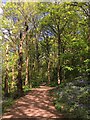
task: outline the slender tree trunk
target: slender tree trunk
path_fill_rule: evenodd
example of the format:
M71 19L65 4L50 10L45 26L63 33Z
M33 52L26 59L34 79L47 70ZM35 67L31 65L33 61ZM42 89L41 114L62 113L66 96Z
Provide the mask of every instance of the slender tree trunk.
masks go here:
M30 54L29 63L29 87L32 88L31 79L32 81L32 65L30 64L32 64L31 60L31 56Z
M61 74L60 76L61 70L61 62L60 58L61 48L61 43L60 32L59 31L60 31L58 27L58 83L59 85L61 82L61 76L60 78Z
M56 48L55 44L56 46L56 40L54 38L54 46L53 59L53 69L54 79L55 81L56 75L56 70L55 72L56 66L56 62L55 62L57 57L57 53L55 49Z
M36 65L38 73L39 71L39 57L38 44L38 38L36 33Z
M31 53L32 55L31 46L32 44L33 46L33 42L31 38L31 44L29 42L29 48L27 49L29 49L28 53L29 57L29 87L32 88L32 82L31 84L32 76L32 69L33 71L32 62L32 57Z
M31 60L31 56L30 58L29 61L30 59L29 66L29 87L32 88L32 82L31 84L32 76L32 67L31 63L32 65Z
M26 60L26 76L25 85L28 85L29 73L29 57L27 55Z
M88 67L89 71L88 72L88 80L90 80L90 2L88 5L88 15L89 13L88 18L88 60L89 58Z
M62 82L66 81L65 80L65 70L63 68L62 73L61 77L62 75ZM64 46L62 48L62 52L64 55L65 49L65 43ZM65 66L65 59L63 59L63 63Z
M46 55L47 59L46 57L47 62L47 66L48 78L48 86L50 83L50 60L49 56L50 58L49 52L50 54L49 45L49 41L47 36L46 39L46 47L47 51Z
M6 46L6 71L5 80L4 87L4 91L6 98L8 95L8 87L9 89L8 84L8 73L9 69L8 64L8 43Z
M48 72L48 84L50 84L50 59L48 62L48 70L47 68Z
M35 44L36 56L35 55L36 59L36 64L35 62L36 66L35 64L36 67L36 71L37 70L39 74L39 57L38 44L38 33L37 29L38 25L36 22L36 19L33 18L33 24L36 31L35 38Z
M14 64L12 67L12 78L11 89L15 88L14 87L14 82L15 78L14 71Z
M28 49L28 44L26 39L26 49L27 47L26 54L26 76L25 85L28 85L29 79L29 62Z

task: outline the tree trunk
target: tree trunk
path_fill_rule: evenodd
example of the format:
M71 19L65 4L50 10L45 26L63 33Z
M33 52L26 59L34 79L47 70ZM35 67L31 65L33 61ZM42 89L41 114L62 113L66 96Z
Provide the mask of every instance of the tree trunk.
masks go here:
M38 38L36 33L36 68L39 73L39 57L38 44Z
M88 72L88 80L90 80L90 2L88 5L88 15L89 13L88 18L88 60L89 58L88 67L89 71Z
M60 32L59 31L60 31L58 27L58 83L59 85L61 82L61 76L60 78L61 74L60 76L61 70L61 62L60 58L61 48L61 43Z
M28 85L29 71L29 68L28 70L29 64L29 59L27 55L26 60L26 76L25 85Z
M32 65L31 65L32 63L31 63L31 59L30 59L30 62L29 62L29 87L32 88L32 83L31 83L31 80L32 80ZM30 57L31 58L31 57Z
M19 55L18 64L18 74L17 79L18 77L17 84L17 94L21 96L23 93L22 80L22 71L23 57L23 42L26 36L27 32L26 31L23 35L21 31L20 30L20 42L18 48L18 57Z
M61 73L61 81L64 82L65 80L65 71L62 66ZM64 55L65 49L65 43L63 43L63 45L61 47L61 51ZM63 61L63 65L65 65L65 59L63 57L62 63Z
M48 84L50 84L50 59L48 62Z
M31 46L32 44L33 46L33 42L31 38L31 44L29 42L29 52L28 50L29 58L29 87L32 88L32 82L31 84L32 76L32 70L33 72L32 61L33 61L32 58L32 53Z
M28 43L26 38L26 76L25 85L28 85L29 81L29 56L28 51L29 53L28 47Z
M49 39L47 35L46 40L46 51L47 49L46 53L47 51L46 55L47 59L46 57L47 61L47 66L48 78L48 86L50 83L50 57L49 59L50 55L49 44L49 40L47 39Z
M19 58L18 61L18 74L17 87L17 91L19 95L23 93L22 82L22 70L23 56L22 47L23 41L21 39L18 51Z
M8 73L9 69L8 64L8 45L7 43L6 50L6 73L5 78L4 89L5 97L9 96L8 95Z
M12 90L14 87L14 82L15 78L14 73L14 64L12 67L12 77L11 88Z

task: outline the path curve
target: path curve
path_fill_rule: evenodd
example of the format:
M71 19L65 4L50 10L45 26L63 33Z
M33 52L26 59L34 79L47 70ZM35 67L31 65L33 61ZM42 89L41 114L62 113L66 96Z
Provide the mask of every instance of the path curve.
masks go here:
M58 113L55 108L52 102L51 96L50 98L48 94L49 92L49 90L53 89L52 87L42 86L39 87L41 88L35 88L26 95L23 97L22 97L15 102L15 103L10 109L7 113L4 113L3 118L3 119L8 118L25 118L23 119L30 118L37 118L41 120L41 118L44 118L44 120L54 118L63 118L63 115Z

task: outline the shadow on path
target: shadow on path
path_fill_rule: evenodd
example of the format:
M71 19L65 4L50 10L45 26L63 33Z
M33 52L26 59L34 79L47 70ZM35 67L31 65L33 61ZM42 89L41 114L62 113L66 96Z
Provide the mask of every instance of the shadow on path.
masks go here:
M48 95L50 90L53 89L53 88L45 86L41 86L40 88L34 88L33 90L23 97L22 97L15 102L15 103L7 113L4 113L3 118L3 120L7 118L8 120L8 118L11 119L9 118L13 119L11 118L16 119L14 118L20 119L22 118L24 120L29 119L31 118L32 120L36 119L34 120L42 120L43 117L43 120L49 120L58 118L56 119L61 120L59 119L63 118L63 115L58 113L55 108L52 102L52 98Z

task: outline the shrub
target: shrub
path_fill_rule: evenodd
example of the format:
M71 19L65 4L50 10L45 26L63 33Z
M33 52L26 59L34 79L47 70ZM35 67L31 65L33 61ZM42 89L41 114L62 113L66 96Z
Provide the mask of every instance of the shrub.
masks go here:
M66 84L64 87L60 87L56 93L54 94L57 94L57 98L55 104L56 109L63 112L66 112L68 116L75 118L89 119L90 117L89 113L90 105L89 98L90 100L89 95L90 90L89 86L90 87L87 83L87 80L86 79L78 80L80 79L75 79L75 81L67 83ZM65 107L64 106L62 110L61 103L63 103Z

